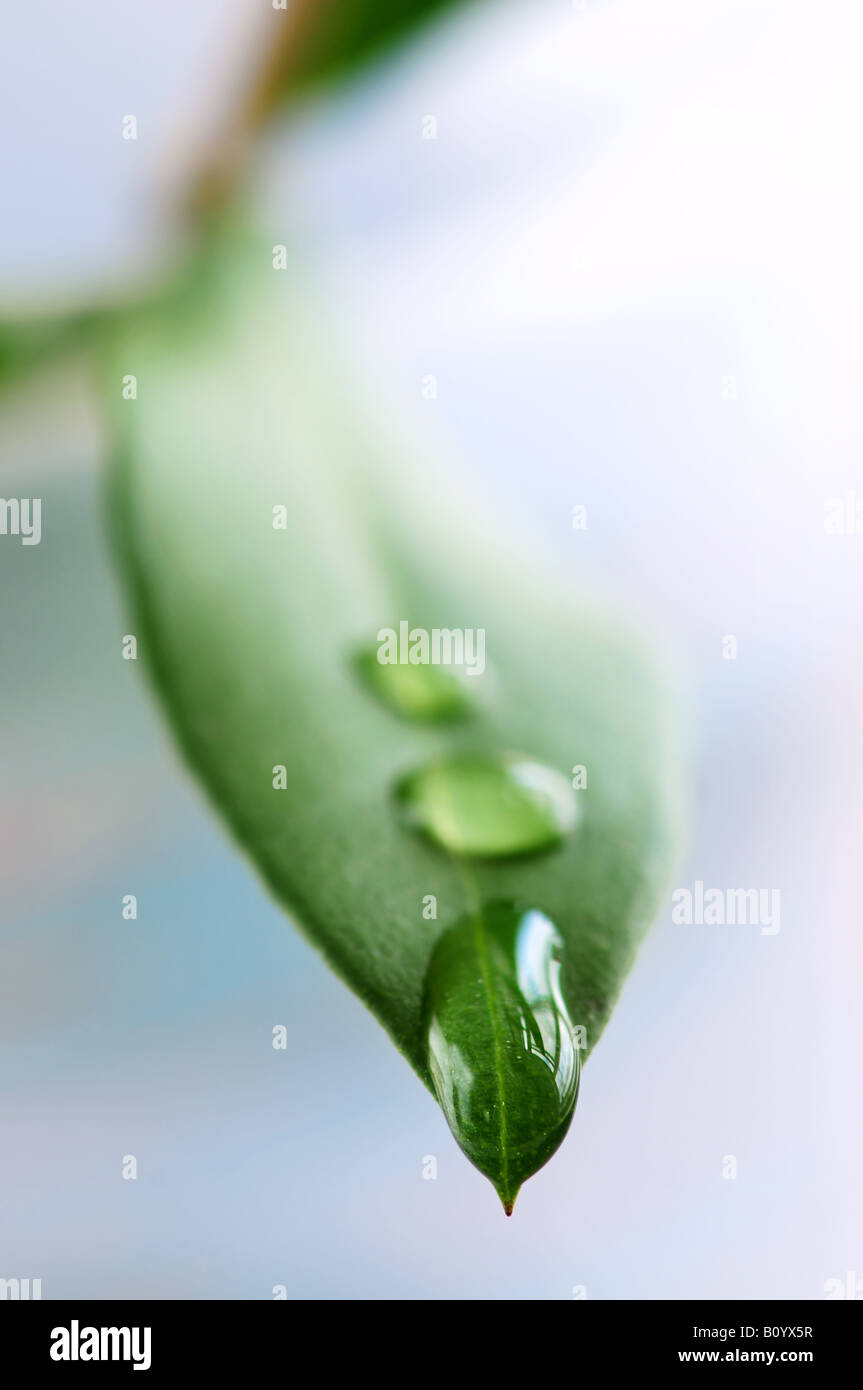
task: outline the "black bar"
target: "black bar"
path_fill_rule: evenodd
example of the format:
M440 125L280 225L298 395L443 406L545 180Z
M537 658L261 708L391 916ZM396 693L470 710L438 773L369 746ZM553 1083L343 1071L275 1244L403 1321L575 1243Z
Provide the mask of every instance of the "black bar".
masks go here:
M450 1304L444 1320L433 1308L414 1333L410 1328L412 1306L421 1311L423 1303L401 1303L395 1316L389 1303L333 1302L319 1304L310 1316L309 1302L261 1301L56 1301L6 1302L0 1305L0 1337L4 1366L17 1362L20 1375L46 1371L56 1376L133 1374L137 1360L140 1380L193 1371L198 1382L246 1373L259 1366L282 1367L286 1376L305 1379L296 1358L301 1351L332 1375L335 1357L379 1358L397 1372L406 1334L409 1346L422 1347L421 1366L426 1376L437 1361L443 1374L451 1375L464 1361L454 1347L467 1344L484 1360L486 1354L537 1356L552 1349L574 1373L598 1361L609 1373L709 1366L727 1371L802 1367L822 1374L855 1365L861 1330L861 1301L739 1301L643 1302L572 1300L552 1309L542 1302L522 1302L517 1318L503 1310L498 1324L496 1301L485 1304L480 1324L470 1313L473 1303ZM400 1368L403 1379L412 1379L418 1367L409 1362Z

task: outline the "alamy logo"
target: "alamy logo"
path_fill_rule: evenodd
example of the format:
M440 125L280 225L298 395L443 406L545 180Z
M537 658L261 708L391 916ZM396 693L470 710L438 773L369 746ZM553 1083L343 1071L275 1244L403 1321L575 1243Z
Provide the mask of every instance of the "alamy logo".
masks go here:
M774 935L780 931L780 889L705 889L703 881L696 880L693 890L683 888L675 890L672 895L672 923L679 925L759 925L763 935Z
M6 499L0 498L0 535L11 535L20 537L22 545L39 545L41 538L41 498L14 498Z
M859 500L854 492L850 492L843 498L831 498L824 502L824 529L827 534L850 535L863 533L863 500Z
M41 1300L41 1279L19 1278L4 1279L0 1277L0 1299L16 1301Z
M51 1333L50 1357L56 1361L133 1361L133 1370L149 1370L151 1363L151 1328L146 1328L80 1326L78 1320L72 1320L70 1327L55 1327Z
M863 1300L863 1278L858 1278L855 1271L848 1270L844 1279L834 1277L826 1280L824 1284L824 1295L827 1300L845 1299L852 1300Z
M485 668L485 629L435 629L411 628L408 620L400 620L398 631L393 628L383 628L377 633L378 647L377 659L380 664L443 665L464 666L467 675L481 675Z

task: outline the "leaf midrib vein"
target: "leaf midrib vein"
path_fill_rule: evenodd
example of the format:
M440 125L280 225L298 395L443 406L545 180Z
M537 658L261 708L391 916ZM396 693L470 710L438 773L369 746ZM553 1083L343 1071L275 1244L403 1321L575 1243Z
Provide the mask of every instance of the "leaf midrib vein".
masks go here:
M459 861L469 901L473 908L474 939L481 967L492 1031L496 1074L500 1096L499 1115L499 1129L502 1163L502 1180L506 1203L510 1198L506 1100L504 1078L504 1061L501 1028L492 976L485 921L478 885L467 864L463 861Z

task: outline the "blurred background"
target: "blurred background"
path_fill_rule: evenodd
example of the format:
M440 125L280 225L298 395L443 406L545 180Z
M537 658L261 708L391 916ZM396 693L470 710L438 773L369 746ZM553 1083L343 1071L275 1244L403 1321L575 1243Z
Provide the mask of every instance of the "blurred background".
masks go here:
M128 620L105 542L102 491L105 444L83 366L73 355L6 388L0 399L0 494L43 498L42 544L1 536L3 740L0 978L0 1278L42 1278L43 1297L269 1298L280 1284L291 1298L824 1298L826 1280L863 1281L861 937L859 927L863 533L825 530L826 504L863 502L859 381L863 223L859 170L861 13L852 0L653 0L479 1L447 12L349 80L311 95L261 141L245 197L273 243L299 239L349 355L389 408L476 478L490 511L508 513L557 557L561 584L615 595L676 643L692 710L695 820L677 884L781 889L781 932L673 925L668 898L586 1072L572 1134L554 1161L528 1184L509 1223L484 1179L460 1155L439 1110L379 1028L269 900L179 764L168 730L135 665L118 659ZM141 292L178 250L177 199L247 78L260 42L261 8L236 0L9 6L0 58L3 148L0 289L5 312L50 311ZM125 893L138 895L138 921L120 918ZM138 1157L138 1181L121 1180L125 1154ZM270 1046L277 1023L289 1027L287 1052ZM572 507L587 507L587 530L572 529ZM138 140L121 137L125 115L136 115ZM437 1180L422 1179L425 1156L438 1157Z

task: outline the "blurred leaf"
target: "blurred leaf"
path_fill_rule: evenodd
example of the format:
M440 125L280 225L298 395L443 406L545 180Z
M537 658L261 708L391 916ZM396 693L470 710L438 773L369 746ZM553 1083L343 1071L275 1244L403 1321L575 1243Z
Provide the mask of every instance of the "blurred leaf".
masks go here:
M323 79L329 79L385 52L414 29L446 9L453 8L459 0L330 0L329 4L314 0L298 0L307 6L308 18L302 17L302 38L290 79L291 87L308 85Z
M332 79L393 47L415 27L456 4L456 0L381 0L373 4L368 0L294 0L299 10L299 24L286 31L283 48L276 39L261 77L262 87L249 96L252 129L264 122L274 104L321 81ZM80 344L97 315L87 313L58 317L5 318L0 313L0 388ZM217 211L237 172L229 160L225 172L217 161L214 187L210 191L208 170L193 205L194 212L212 212L207 205L207 193L212 191Z
M0 390L24 375L49 363L64 354L82 345L93 324L93 315L76 315L68 317L50 318L37 317L14 320L0 320Z
M129 317L113 345L109 380L119 440L112 501L120 556L134 596L140 660L155 679L190 763L273 891L336 971L367 1004L426 1083L431 1081L422 999L430 956L441 935L481 904L506 901L546 914L565 942L562 989L572 1019L594 1046L666 884L674 849L677 764L665 693L651 654L607 618L577 605L562 574L496 531L489 517L491 497L463 494L446 463L391 444L393 424L351 393L350 377L300 273L274 271L267 248L228 243L192 308L190 300ZM538 854L464 864L418 833L397 813L396 790L406 775L432 760L504 754L534 758L569 781L574 764L586 766L588 786L577 793L581 821L559 846ZM436 724L399 715L414 704L382 699L363 677L356 657L403 618L419 628L485 628L489 669L467 683L469 717ZM137 376L137 400L120 399L120 379ZM286 790L274 789L274 768L286 768ZM437 901L437 918L423 916L431 894Z

